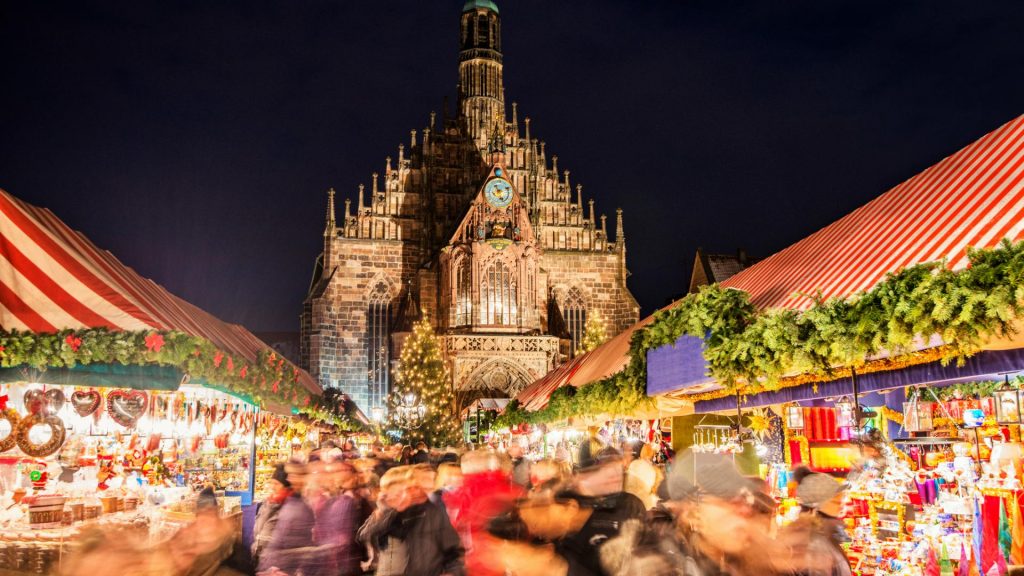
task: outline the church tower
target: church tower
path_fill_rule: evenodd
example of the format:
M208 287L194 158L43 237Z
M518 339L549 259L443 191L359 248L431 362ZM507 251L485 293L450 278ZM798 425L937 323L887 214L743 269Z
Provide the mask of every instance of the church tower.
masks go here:
M496 135L492 134L498 125L503 132L505 124L505 111L501 45L501 23L498 8L492 0L469 0L464 5L461 20L459 67L459 110L466 124L467 134L483 152Z
M386 407L396 363L411 325L421 313L433 322L459 399L511 397L578 352L589 320L597 320L612 335L637 322L639 307L628 289L624 230L621 210L607 231L605 218L539 137L529 117L520 118L517 103L505 107L500 12L493 0L466 0L459 17L458 104L452 116L446 101L440 115L431 112L361 184L351 181L335 212L335 193L328 191L326 225L320 221L324 242L301 313L301 364L325 386L341 388L365 411Z

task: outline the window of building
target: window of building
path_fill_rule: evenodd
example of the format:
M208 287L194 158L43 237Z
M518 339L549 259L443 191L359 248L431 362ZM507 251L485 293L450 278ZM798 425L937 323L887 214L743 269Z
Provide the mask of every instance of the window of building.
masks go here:
M571 342L571 354L575 356L577 351L582 344L586 328L586 318L587 312L584 298L578 288L574 287L568 291L563 302L562 311Z
M455 278L456 296L456 301L455 326L464 326L472 324L472 271L468 260L463 260L457 267Z
M484 314L483 323L491 325L514 325L518 323L518 307L516 286L512 272L506 264L499 260L488 268L483 278L481 293L481 304Z
M371 293L368 306L367 337L367 347L368 369L367 378L369 385L369 404L370 408L384 406L386 398L389 392L389 372L388 368L390 351L389 342L391 303L390 294L385 284L378 284Z

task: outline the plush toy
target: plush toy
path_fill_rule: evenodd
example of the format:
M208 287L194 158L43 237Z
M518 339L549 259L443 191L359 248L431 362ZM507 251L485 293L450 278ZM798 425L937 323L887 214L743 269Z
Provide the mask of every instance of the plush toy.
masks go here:
M97 462L99 469L97 476L97 488L100 490L104 490L108 489L109 485L108 481L115 475L113 463L113 455L106 453L99 453L97 456Z

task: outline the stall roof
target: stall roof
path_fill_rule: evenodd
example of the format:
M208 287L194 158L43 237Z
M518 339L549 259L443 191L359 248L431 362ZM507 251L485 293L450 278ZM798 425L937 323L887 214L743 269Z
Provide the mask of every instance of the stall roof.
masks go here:
M67 329L104 328L117 331L176 330L208 340L224 352L254 362L259 352L270 348L243 327L225 322L172 294L151 280L143 277L108 252L97 247L81 233L73 230L50 211L27 203L0 189L0 328L46 333ZM311 392L320 393L321 389L307 372L300 370L300 382Z
M620 371L628 364L630 342L634 332L651 322L654 317L647 317L625 330L591 351L574 358L528 386L517 397L521 407L530 411L535 411L545 407L552 392L565 385L582 386L608 377Z
M992 248L1005 238L1016 241L1024 237L1024 116L1020 116L817 232L726 280L721 285L747 291L758 307L805 309L812 306L816 293L825 298L845 297L870 289L888 274L919 263L946 260L951 270L967 267L967 248Z
M992 248L1005 239L1017 241L1024 237L1024 116L1020 116L826 227L729 278L721 286L747 291L756 307L807 310L818 296L825 298L848 297L872 288L887 275L919 263L943 261L953 270L966 268L968 248ZM697 387L699 378L679 379L673 374L681 363L697 364L691 347L663 347L649 353L648 388L650 393L674 391L679 394L707 389L706 382Z

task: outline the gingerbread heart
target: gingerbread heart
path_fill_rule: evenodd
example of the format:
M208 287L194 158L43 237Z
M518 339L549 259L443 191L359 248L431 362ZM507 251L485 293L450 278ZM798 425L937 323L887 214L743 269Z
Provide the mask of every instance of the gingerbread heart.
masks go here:
M107 394L107 410L112 419L119 424L127 428L132 428L146 411L148 404L148 396L146 392L135 390L114 390Z
M98 409L102 400L100 393L94 390L76 391L72 393L70 401L75 412L82 417L86 417L96 412Z
M66 398L62 390L58 388L51 388L45 392L46 407L47 413L56 413L60 411L66 402Z
M46 398L44 392L39 389L30 389L25 392L23 399L25 409L31 414L37 414L42 412L46 404Z

